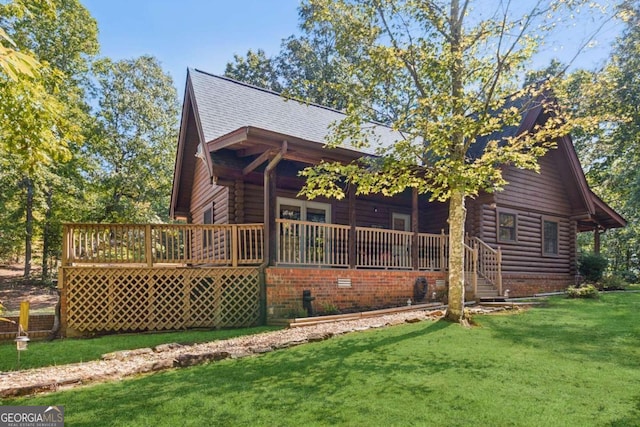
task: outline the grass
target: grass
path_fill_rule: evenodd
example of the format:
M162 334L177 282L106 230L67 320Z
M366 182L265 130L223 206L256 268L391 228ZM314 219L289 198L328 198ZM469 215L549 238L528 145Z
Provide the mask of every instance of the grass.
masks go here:
M87 339L68 339L52 341L34 341L29 343L28 350L21 354L20 368L25 369L97 360L103 354L115 351L156 346L160 344L176 342L189 344L213 341L278 329L277 327L256 327L252 328L221 330L197 330L172 332L110 335ZM16 347L14 341L0 343L0 371L10 371L16 369L17 361Z
M0 402L17 405L64 405L67 424L77 426L213 425L292 426L338 425L355 426L467 426L472 425L517 426L559 425L566 426L640 426L640 293L613 293L604 295L598 300L572 300L552 298L547 306L516 315L477 317L479 327L468 329L444 322L424 322L341 336L324 342L309 344L256 357L222 362L31 398Z

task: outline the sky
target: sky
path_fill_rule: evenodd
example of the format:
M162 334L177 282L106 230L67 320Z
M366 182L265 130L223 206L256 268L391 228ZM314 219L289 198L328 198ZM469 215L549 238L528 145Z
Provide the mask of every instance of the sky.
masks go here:
M98 22L101 55L117 60L134 58L144 54L150 54L158 58L165 71L171 75L181 98L183 94L187 66L216 74L224 74L225 64L233 59L234 54L245 55L248 49L263 49L269 57L278 53L282 39L299 32L297 9L300 0L80 0ZM545 47L545 51L539 55L534 67L543 68L554 57L566 62L572 58L575 51L571 46L582 40L595 24L589 21L578 20L569 24L561 24L563 31ZM583 54L574 62L574 67L596 68L604 63L609 53L609 45L619 32L621 25L607 25L598 37L598 43Z
M298 31L297 0L80 0L98 22L101 55L117 60L134 58L144 54L150 54L158 58L165 71L171 75L182 97L187 67L196 68L215 74L223 74L226 63L233 59L234 54L244 55L248 49L263 49L270 56L279 53L281 40Z

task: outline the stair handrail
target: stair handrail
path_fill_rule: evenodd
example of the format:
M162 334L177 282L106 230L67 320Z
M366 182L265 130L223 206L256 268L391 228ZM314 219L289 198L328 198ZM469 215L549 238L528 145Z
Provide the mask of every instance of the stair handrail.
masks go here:
M502 295L502 251L500 245L495 249L477 237L474 237L469 240L473 242L474 249L477 249L478 268L478 274L491 283L491 285L497 288L499 295Z
M464 251L464 270L465 276L470 273L471 277L472 285L474 295L477 295L478 275L478 248L468 244L469 242L463 243Z

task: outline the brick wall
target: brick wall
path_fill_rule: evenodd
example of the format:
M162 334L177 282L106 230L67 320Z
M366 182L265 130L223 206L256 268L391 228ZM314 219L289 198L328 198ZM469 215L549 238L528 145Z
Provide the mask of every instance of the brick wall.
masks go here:
M537 293L541 293L561 291L565 290L568 286L573 285L575 281L575 277L568 275L546 275L524 274L503 274L503 291L509 289L509 293L510 297L518 297L531 296Z
M48 315L30 315L28 329L29 337L33 339L34 338L48 336L53 327L54 321L54 317L53 313ZM17 325L19 321L19 316L7 316L7 318L17 323L13 324L8 322L0 322L0 341L5 340L14 340L16 336L18 326Z
M270 267L266 269L267 313L270 318L286 317L302 310L302 290L309 290L315 299L313 303L314 311L323 312L328 306L334 306L340 310L351 311L406 305L409 298L413 300L414 285L417 277L426 277L429 289L424 302L432 300L432 295L436 288L436 280L445 279L445 274L441 272L409 271L330 269ZM338 287L338 279L351 279L351 287Z

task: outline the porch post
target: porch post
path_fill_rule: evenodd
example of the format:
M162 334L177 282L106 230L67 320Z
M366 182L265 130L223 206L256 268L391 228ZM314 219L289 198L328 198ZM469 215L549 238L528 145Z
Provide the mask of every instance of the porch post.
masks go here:
M600 237L601 233L598 227L594 231L594 253L596 254L600 254Z
M275 258L276 248L276 236L277 234L275 218L276 198L276 180L277 176L274 169L270 171L265 171L264 178L264 221L265 245L265 257L264 261L269 265L272 265L272 262Z
M282 144L280 151L273 157L264 170L263 188L264 194L264 219L265 251L265 256L264 260L267 265L272 265L272 261L276 258L276 251L277 247L276 240L278 232L276 226L276 203L277 185L276 181L277 177L276 171L276 167L287 151L288 147L286 139Z
M419 220L418 216L419 212L418 207L418 192L417 188L412 188L412 206L411 225L413 234L412 238L411 257L413 270L419 270L419 253L418 249L419 239L418 235L419 231Z
M62 251L62 259L61 264L63 267L70 264L70 255L69 257L70 251L69 252L70 243L69 245L70 240L71 230L70 226L65 224L63 227Z
M153 265L152 242L152 238L151 234L152 232L151 228L151 224L145 224L145 253L146 262L148 267L152 267Z
M349 222L350 226L349 235L349 268L353 270L356 266L356 205L355 190L354 185L350 184L348 188L348 196Z

